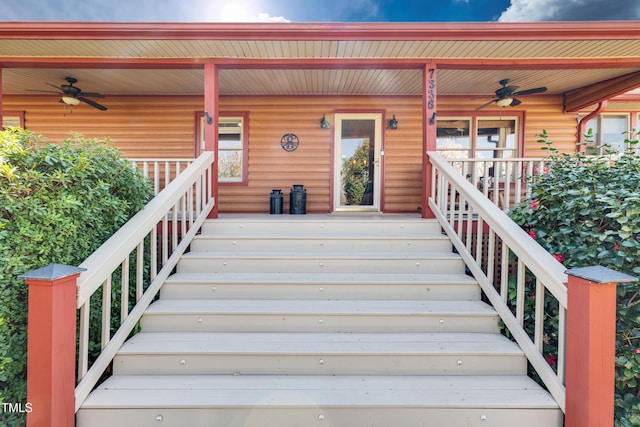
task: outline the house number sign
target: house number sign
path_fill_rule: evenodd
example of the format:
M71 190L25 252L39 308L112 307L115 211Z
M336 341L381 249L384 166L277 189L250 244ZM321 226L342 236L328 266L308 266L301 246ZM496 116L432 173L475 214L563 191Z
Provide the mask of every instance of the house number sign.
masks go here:
M282 148L286 151L290 152L294 151L298 148L299 144L299 139L295 134L291 133L288 133L282 136L280 143Z

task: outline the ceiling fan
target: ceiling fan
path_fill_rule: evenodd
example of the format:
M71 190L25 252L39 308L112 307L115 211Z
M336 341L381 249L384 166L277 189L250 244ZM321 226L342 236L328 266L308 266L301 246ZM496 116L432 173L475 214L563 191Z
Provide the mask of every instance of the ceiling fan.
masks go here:
M548 87L541 87L518 91L519 86L511 85L508 86L510 79L504 79L499 81L499 85L503 86L495 91L496 98L476 108L476 110L482 109L494 103L500 107L515 106L520 105L522 102L514 96L519 96L540 93L546 92Z
M67 84L63 84L59 86L54 85L50 83L45 83L48 85L57 89L57 91L50 91L30 89L28 90L33 92L54 93L61 95L60 101L68 105L73 106L80 104L80 102L84 102L97 109L103 111L107 110L108 108L88 98L104 98L104 95L94 92L84 92L73 84L77 83L77 79L73 77L65 77Z

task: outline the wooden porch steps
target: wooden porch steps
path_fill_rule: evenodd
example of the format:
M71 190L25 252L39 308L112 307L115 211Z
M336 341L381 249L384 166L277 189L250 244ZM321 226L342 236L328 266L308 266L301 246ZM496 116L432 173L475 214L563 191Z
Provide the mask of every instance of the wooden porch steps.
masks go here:
M498 317L493 309L481 301L478 284L464 273L464 265L439 232L439 224L412 217L383 217L281 216L262 218L225 218L208 222L161 291L159 300L151 305L141 320L141 331L125 343L114 360L114 375L101 385L86 400L78 413L78 426L210 426L241 427L276 426L401 427L426 426L562 426L562 413L551 397L526 376L527 362L520 348L498 333Z

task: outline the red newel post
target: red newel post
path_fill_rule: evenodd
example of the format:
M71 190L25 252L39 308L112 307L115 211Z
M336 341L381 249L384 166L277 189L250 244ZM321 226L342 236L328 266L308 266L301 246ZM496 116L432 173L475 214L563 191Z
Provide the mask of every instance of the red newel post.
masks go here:
M56 264L20 275L29 285L28 318L27 385L27 400L31 407L31 411L27 413L27 427L73 427L75 423L75 404L74 400L75 386L76 330L76 279L84 269Z
M565 427L613 427L614 419L616 313L616 283L631 282L638 279L603 267L598 266L568 270L568 307L566 329L566 408Z

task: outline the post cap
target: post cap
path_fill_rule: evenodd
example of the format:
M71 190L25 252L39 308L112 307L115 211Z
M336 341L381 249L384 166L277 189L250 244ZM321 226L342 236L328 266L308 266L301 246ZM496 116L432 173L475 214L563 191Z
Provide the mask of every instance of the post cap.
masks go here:
M625 283L637 281L638 278L601 266L592 266L590 267L575 268L565 271L566 274L592 282L601 284L606 283Z
M77 267L60 264L51 264L45 267L29 271L23 274L18 276L18 278L29 280L56 280L86 271L86 268Z

